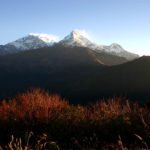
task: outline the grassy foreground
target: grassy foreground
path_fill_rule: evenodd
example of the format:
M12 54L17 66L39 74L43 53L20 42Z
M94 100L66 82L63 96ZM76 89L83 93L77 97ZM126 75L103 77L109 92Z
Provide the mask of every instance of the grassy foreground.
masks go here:
M140 106L136 103L133 103L128 100L121 98L115 98L106 100L100 100L95 103L84 106L78 105L72 105L67 101L63 99L57 95L52 95L42 90L38 89L34 89L18 95L14 98L10 100L2 100L0 103L0 149L22 150L33 149L44 150L42 149L58 150L60 149L67 150L71 149L76 150L86 150L115 149L140 149L145 148L146 150L150 146L149 135L150 111L148 106Z

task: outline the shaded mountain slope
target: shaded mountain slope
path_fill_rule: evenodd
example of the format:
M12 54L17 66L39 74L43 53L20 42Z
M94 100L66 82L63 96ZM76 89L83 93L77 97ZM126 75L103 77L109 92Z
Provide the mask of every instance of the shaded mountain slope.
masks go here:
M0 68L1 72L0 77L0 98L14 95L20 91L25 90L32 87L38 87L46 89L53 93L58 93L67 98L72 102L80 103L84 103L88 101L92 101L100 98L112 96L128 96L134 99L142 100L146 100L150 95L150 57L144 57L116 66L107 66L111 63L110 60L113 62L115 56L108 55L101 53L97 53L93 51L86 48L73 48L75 47L70 48L56 46L52 48L45 48L36 50L28 51L16 54L0 57Z
M53 68L59 67L72 66L76 66L81 65L79 66L86 65L107 65L105 66L120 64L128 61L125 58L111 55L104 53L98 53L87 48L76 47L68 48L70 47L54 46L52 47L46 48L42 48L37 50L33 50L21 52L20 53L3 56L0 57L0 67L2 67L5 69L7 69L7 67L10 67L18 69L20 68L22 71L22 67L29 67L28 69L33 67L44 67L48 66Z

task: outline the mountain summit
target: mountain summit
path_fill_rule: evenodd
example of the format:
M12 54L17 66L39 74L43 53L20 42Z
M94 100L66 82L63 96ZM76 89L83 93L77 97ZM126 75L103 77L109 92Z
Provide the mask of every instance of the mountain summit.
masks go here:
M35 33L31 33L26 36L9 43L5 45L0 45L0 55L10 54L22 51L28 50L41 48L51 46L58 41L56 36L45 34Z
M107 46L103 45L102 47L101 45L101 48L96 50L97 52L101 52L101 51L114 55L126 58L128 60L132 60L139 57L139 55L132 53L126 50L120 45L116 43L112 43L111 45Z
M18 49L23 50L35 49L48 46L52 46L56 41L56 37L46 34L30 33L29 35L19 39L13 42L6 44L8 45L12 45L14 46Z
M76 47L74 46L81 47L87 47L93 50L97 48L95 47L99 46L89 40L85 35L84 33L83 33L79 30L74 30L62 40L60 42L58 42L67 46L69 46Z

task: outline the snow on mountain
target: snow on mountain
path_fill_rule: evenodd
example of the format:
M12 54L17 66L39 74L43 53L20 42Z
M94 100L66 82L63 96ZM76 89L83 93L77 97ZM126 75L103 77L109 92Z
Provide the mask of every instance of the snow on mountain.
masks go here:
M129 60L134 59L140 56L137 55L132 53L131 53L123 49L119 44L115 43L112 44L108 46L103 45L99 45L95 43L90 41L82 32L79 31L81 30L73 30L71 33L58 43L65 45L66 46L76 47L74 46L81 47L86 47L90 49L94 50L100 53L103 52L108 53L114 55L121 56L119 57L124 57Z
M58 42L67 46L69 46L76 47L74 46L81 47L87 47L91 49L95 49L99 46L98 45L90 41L85 35L82 31L78 30L74 30L62 40L60 42Z
M30 33L29 35L37 37L42 40L48 44L52 44L58 41L58 37L53 35L46 34L34 33Z
M104 45L99 45L89 40L86 32L81 30L74 30L62 40L58 42L58 37L53 35L43 34L35 33L31 33L28 35L13 42L11 42L5 45L1 45L0 48L0 55L3 55L9 53L15 53L21 51L27 50L40 48L45 47L52 46L56 43L57 43L64 46L73 47L86 47L92 50L96 51L100 53L106 53L118 56L124 57L129 60L139 57L138 55L131 53L122 48L119 44L115 43L112 44L108 46Z
M16 48L20 50L24 50L35 49L48 46L52 46L56 41L57 43L57 37L52 35L44 34L34 33L30 33L29 35L19 39L13 42L6 44L8 45L12 45L16 47Z
M120 45L116 43L112 43L111 45L107 46L103 45L102 48L96 50L97 52L101 52L102 51L110 54L115 55L126 58L127 60L131 60L139 57L139 55L129 52L126 50Z
M125 50L120 46L120 45L116 43L112 43L109 47L110 52L122 53L121 52Z

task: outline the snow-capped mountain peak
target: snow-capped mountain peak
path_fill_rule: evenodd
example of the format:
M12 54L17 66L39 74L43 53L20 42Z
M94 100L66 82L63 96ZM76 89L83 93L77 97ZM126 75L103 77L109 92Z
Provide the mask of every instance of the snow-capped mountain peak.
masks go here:
M58 37L53 35L46 34L36 33L31 33L28 35L37 37L47 43L56 42L58 41Z
M127 60L131 60L140 57L138 55L133 53L129 52L126 50L120 45L116 43L112 43L111 45L107 46L104 45L102 49L97 49L97 52L101 52L101 51L114 55L126 58Z
M58 41L56 36L45 34L34 33L30 33L30 34L13 42L6 44L8 45L12 45L16 47L16 49L23 50L35 49L48 46L52 46L54 43Z
M92 42L88 39L88 34L87 36L86 32L78 30L74 30L62 40L61 39L60 43L65 45L67 46L70 46L75 47L73 46L82 47L87 47L93 49L93 50L96 49L96 48L98 45Z
M122 46L116 43L112 43L109 47L110 47L110 51L114 52L119 53L123 51L126 51L121 47Z
M87 40L87 38L84 32L83 32L79 30L73 30L69 35L65 37L66 40L69 39L77 40L81 38L86 38Z

